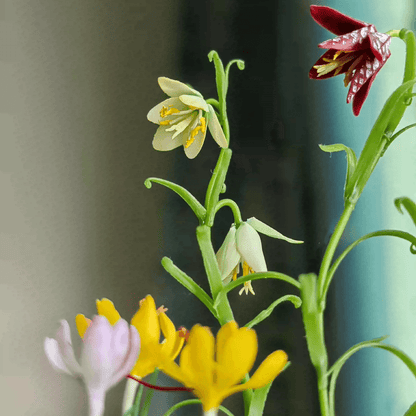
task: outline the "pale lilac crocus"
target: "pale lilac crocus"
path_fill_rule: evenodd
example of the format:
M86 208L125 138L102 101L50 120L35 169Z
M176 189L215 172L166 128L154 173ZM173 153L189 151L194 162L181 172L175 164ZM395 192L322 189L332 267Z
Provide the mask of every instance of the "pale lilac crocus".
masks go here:
M58 371L66 373L75 377L81 377L85 383L89 399L89 416L102 416L104 412L105 393L130 373L137 359L140 349L140 337L136 328L121 318L113 327L104 316L95 316L92 321L84 336L80 362L76 360L72 345L69 325L66 320L61 320L59 328L56 335L56 339L46 338L44 344L45 353L53 368Z

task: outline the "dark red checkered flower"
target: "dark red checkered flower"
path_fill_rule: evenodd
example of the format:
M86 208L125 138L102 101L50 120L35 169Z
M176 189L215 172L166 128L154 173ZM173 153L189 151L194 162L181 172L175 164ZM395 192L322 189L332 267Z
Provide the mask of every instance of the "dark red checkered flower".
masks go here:
M326 79L341 74L345 74L344 85L350 85L347 97L347 104L353 99L353 114L358 116L374 79L391 54L389 50L391 39L389 35L377 32L375 26L357 20L343 14L334 9L328 7L312 5L310 9L312 18L320 25L335 34L336 38L328 40L317 46L321 48L328 49L318 60L309 73L309 77L313 79Z

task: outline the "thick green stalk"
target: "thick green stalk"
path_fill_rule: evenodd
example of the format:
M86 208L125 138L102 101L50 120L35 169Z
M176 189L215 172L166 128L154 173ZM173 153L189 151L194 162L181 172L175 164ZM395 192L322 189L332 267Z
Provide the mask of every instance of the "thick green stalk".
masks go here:
M301 286L302 312L305 329L307 344L311 361L316 370L319 399L321 410L321 416L329 416L328 389L328 358L325 344L324 335L323 315L324 311L321 307L318 295L317 278L315 274L308 274L306 275L300 275L299 279Z

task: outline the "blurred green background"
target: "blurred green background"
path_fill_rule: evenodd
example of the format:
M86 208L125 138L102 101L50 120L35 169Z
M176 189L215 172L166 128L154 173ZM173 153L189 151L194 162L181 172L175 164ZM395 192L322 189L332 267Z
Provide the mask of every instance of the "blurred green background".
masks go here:
M214 69L206 54L214 48L225 62L238 57L246 61L246 71L232 68L229 92L229 113L233 156L227 181L227 195L241 206L244 219L255 216L291 238L306 240L302 247L262 237L268 268L297 277L301 272L317 272L322 255L341 210L346 158L341 154L326 155L317 144L345 143L359 153L384 101L401 82L405 45L395 38L391 45L392 56L380 73L358 119L345 102L347 92L340 77L323 82L309 80L308 71L322 53L317 44L333 36L313 22L308 12L311 1L239 0L188 1L98 0L4 0L0 2L0 311L2 356L0 382L3 413L18 415L81 415L87 412L85 392L79 383L53 372L43 353L43 338L55 335L58 319L65 318L72 324L74 345L79 346L74 321L76 313L95 314L95 298L109 297L127 320L137 309L139 300L150 292L159 305L164 304L176 325L189 327L198 322L218 331L218 325L197 300L165 273L159 262L165 254L207 290L204 273L194 234L197 222L190 210L176 195L156 185L148 191L142 182L151 175L178 182L202 201L219 149L209 137L196 160L188 160L181 149L165 153L154 152L151 143L156 127L146 120L147 111L165 97L156 83L159 75L188 82L207 98L215 95ZM416 359L416 261L405 242L383 238L367 241L346 259L334 280L327 312L327 337L331 363L350 346L361 341L388 334L389 340ZM337 415L401 416L415 399L416 384L402 364L383 351L365 350L352 357L341 374L337 389ZM286 349L293 365L276 379L264 415L319 415L315 379L308 357L300 313L289 304L279 306L271 317L256 327L260 343L258 362L274 349ZM406 195L416 200L416 140L412 129L394 142L371 178L341 243L345 246L367 232L391 227L415 233L410 217L397 213L392 200ZM323 4L376 26L380 32L405 27L416 30L414 0L329 0ZM285 283L266 281L253 283L257 296L229 296L238 322L243 325L275 299L294 290ZM213 237L218 249L233 219L225 209L217 216ZM150 415L162 415L179 397L157 393ZM108 394L106 415L120 414L122 383ZM241 394L225 401L236 416L242 414ZM196 415L200 410L190 406L177 415ZM414 122L414 105L402 125ZM171 383L162 375L160 384Z

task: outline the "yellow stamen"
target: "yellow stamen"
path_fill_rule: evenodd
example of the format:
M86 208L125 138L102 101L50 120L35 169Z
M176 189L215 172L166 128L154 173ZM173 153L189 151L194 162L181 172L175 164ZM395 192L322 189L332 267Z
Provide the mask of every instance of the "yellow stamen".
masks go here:
M173 108L169 109L165 106L164 105L160 111L160 117L163 118L169 115L171 115L175 113L179 113L180 111L172 106L173 105L168 106Z
M159 307L156 311L158 315L161 313L165 313L169 310L163 306L165 305L163 305Z
M342 69L345 64L355 58L352 56L345 55L340 58L338 57L343 53L350 53L347 51L337 51L334 55L332 59L327 58L323 58L323 62L329 62L326 64L318 65L314 65L313 68L317 69L318 77L325 75L331 72L331 71L335 71L334 76L338 75Z
M237 280L238 268L239 267L236 267L233 272L232 276L232 280L234 281Z
M168 125L170 124L172 120L163 120L158 123L161 125Z
M204 117L201 117L198 124L191 132L190 136L187 140L185 144L185 148L187 148L194 142L195 138L199 131L200 131L203 133L205 133L206 129L206 121Z

